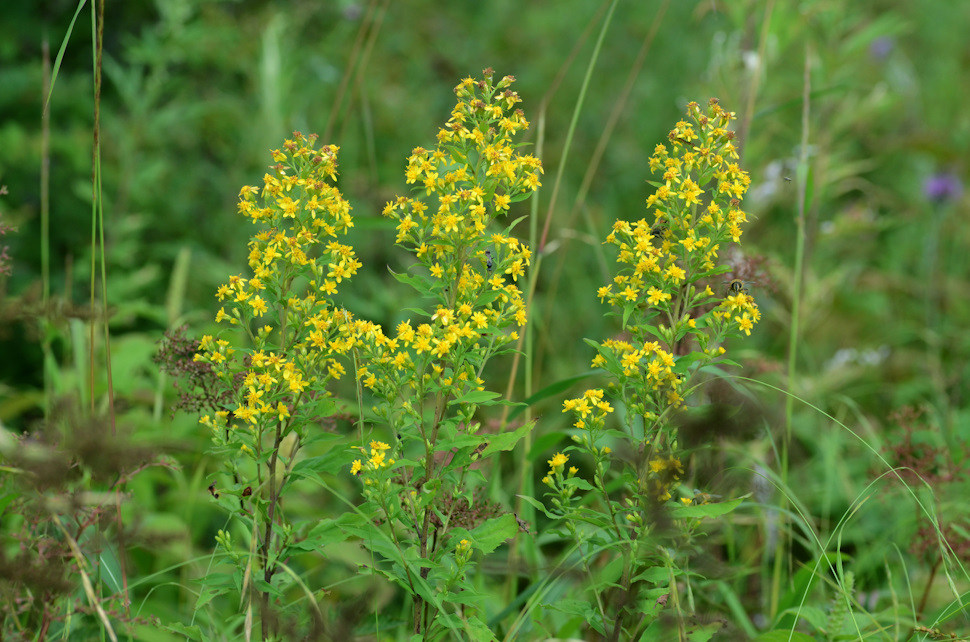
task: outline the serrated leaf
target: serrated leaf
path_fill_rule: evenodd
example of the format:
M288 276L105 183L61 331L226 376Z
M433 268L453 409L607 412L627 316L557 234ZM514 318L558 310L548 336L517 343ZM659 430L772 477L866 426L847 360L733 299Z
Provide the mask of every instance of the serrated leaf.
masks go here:
M200 642L204 639L203 633L200 627L196 625L189 626L178 622L170 622L172 623L162 624L160 628L182 635L186 636L188 640Z
M477 642L492 642L498 639L486 624L474 616L466 617L465 623L467 626L466 631L472 635L471 639Z
M482 524L470 532L473 547L488 555L507 540L514 537L519 531L518 525L513 514L507 513L499 517L487 520Z
M202 588L196 601L194 608L195 612L199 610L218 596L227 593L228 591L224 589L217 589L210 583Z

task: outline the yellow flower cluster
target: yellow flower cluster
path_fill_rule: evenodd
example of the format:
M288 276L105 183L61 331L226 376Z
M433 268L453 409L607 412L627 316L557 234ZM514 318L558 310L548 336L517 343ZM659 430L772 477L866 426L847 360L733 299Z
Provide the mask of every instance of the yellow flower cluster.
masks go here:
M665 458L659 457L649 460L649 468L650 492L652 497L659 502L665 502L671 498L670 491L678 485L684 473L683 466L680 459L671 455Z
M749 337L753 327L760 319L761 314L752 296L742 291L729 296L712 312L713 323L737 327Z
M606 415L613 412L613 407L604 398L604 392L600 389L588 389L581 398L564 400L562 413L573 412L579 417L574 426L581 429L603 425Z
M458 99L447 125L440 130L436 149L415 148L408 159L406 182L415 185L413 197L402 196L386 204L382 214L396 221L397 243L415 254L428 276L400 277L437 301L429 323L400 323L392 339L377 327L367 335L369 366L358 372L364 385L384 394L398 388L416 371L424 377L434 376L444 385L456 385L463 391L482 389L476 366L464 357L481 352L480 343L486 337L492 350L519 339L516 331L501 332L511 326L523 327L527 320L525 301L516 283L531 263L531 250L507 233L487 233L490 223L540 186L541 164L535 156L517 154L513 136L529 126L521 110L514 108L521 99L510 87L515 79L508 75L493 85L491 70L486 70L482 81L466 78L455 89ZM465 365L448 369L440 364L444 361Z
M369 445L370 449L369 457L362 463L362 459L357 459L352 462L351 473L356 476L362 473L377 471L392 466L396 461L392 458L386 458L386 451L390 449L389 445L383 442L377 441L371 441ZM363 447L359 450L366 456L368 453Z
M327 146L317 150L312 147L317 135L306 137L296 132L293 140L285 141L283 149L274 151L273 156L277 163L274 174L265 173L261 195L265 207L258 207L256 202L257 187L247 186L240 191L239 211L255 223L262 222L269 227L256 235L250 243L249 264L256 277L247 283L241 279L219 290L220 301L231 294L237 301L266 288L264 284L275 282L285 283L308 266L315 290L331 295L337 291L337 285L354 275L361 266L352 249L333 240L353 227L350 205L327 179L335 180L339 147Z
M684 378L672 371L675 364L674 355L665 350L655 341L643 342L638 349L627 341L607 339L602 346L615 355L627 384L637 390L644 391L648 390L666 392L666 404L676 407L682 403L680 391ZM605 368L609 365L602 351L593 358L591 366L595 368Z
M565 464L569 461L569 456L562 453L557 453L547 462L550 467L548 474L542 479L542 483L554 488L556 487L555 480L562 481ZM569 479L575 476L578 472L578 468L574 467L570 467L566 478ZM569 487L562 490L567 497L572 495L575 491L575 487Z
M718 298L710 286L696 287L697 282L723 272L725 268L718 269L718 252L724 243L739 242L747 215L740 208L741 200L750 185L750 177L734 161L738 158L733 132L727 128L736 115L723 109L713 98L705 114L694 101L687 106L688 121L680 121L668 136L672 148L659 144L649 162L651 171L662 176L661 182L649 182L657 189L645 202L653 214L652 220L642 219L636 222L617 221L606 241L619 247L618 263L624 266L609 284L598 291L599 299L619 308L648 310L646 317L664 313L677 331L697 328L686 312ZM722 324L717 330L739 330L748 334L760 316L752 297L738 293L718 317Z
M262 189L248 185L240 191L239 212L264 227L249 242L249 263L253 277L234 276L217 290L217 299L227 304L217 314L216 321L241 326L250 336L255 346L245 363L233 364L227 341L204 337L196 360L211 363L220 377L235 388L237 405L233 410L236 419L252 427L264 417L284 422L309 387L320 391L329 379L339 379L346 371L338 357L347 354L374 325L354 318L348 311L335 308L330 299L342 282L354 275L361 266L352 248L335 240L354 226L349 205L336 188L328 183L336 177L338 147L315 148L316 135L304 136L298 132L272 155L277 164L264 176ZM308 285L299 296L293 285L299 281ZM259 319L259 327L250 327Z

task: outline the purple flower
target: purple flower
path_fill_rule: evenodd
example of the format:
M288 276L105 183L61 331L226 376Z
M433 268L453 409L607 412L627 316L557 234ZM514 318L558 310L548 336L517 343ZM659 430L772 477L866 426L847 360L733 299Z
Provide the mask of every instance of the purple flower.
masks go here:
M953 200L957 200L962 194L963 187L961 182L958 177L951 173L939 173L931 176L926 179L923 184L923 190L926 197L931 201L940 203Z
M869 52L871 57L877 60L884 60L892 51L894 47L894 41L891 37L886 36L877 38L870 43Z

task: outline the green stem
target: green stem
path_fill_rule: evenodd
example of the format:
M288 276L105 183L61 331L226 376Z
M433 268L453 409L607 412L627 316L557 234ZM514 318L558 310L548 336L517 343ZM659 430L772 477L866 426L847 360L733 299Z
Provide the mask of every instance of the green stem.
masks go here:
M800 301L804 274L804 259L806 238L805 219L807 195L809 127L811 80L811 47L806 45L803 85L802 132L799 163L797 169L798 191L798 209L796 219L797 230L795 263L793 273L791 326L789 340L789 351L787 369L787 377L789 393L793 390L796 374L797 355L799 346ZM785 419L785 433L781 445L780 477L782 486L788 484L788 454L791 441L795 394L788 394L786 398ZM782 566L786 557L782 549L775 554L773 573L770 614L773 619L777 613L781 589ZM779 499L778 516L786 515L787 503L784 493Z

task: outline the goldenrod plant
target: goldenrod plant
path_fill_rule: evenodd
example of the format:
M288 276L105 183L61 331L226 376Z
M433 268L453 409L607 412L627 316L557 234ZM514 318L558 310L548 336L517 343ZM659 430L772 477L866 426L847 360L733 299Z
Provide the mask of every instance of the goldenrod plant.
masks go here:
M360 477L364 498L357 527L379 561L365 570L383 575L406 590L413 600L411 624L418 639L435 639L449 629L461 639L492 639L482 617L481 598L467 576L481 558L520 530L512 513L475 498L474 489L484 486L483 460L513 447L532 428L530 423L494 435L481 429L480 409L500 403L499 394L485 389L482 374L490 359L510 351L528 315L518 283L530 263L531 250L511 234L515 221L495 230L493 223L508 212L511 203L525 199L541 185L542 164L534 156L520 153L514 138L528 126L510 75L496 80L491 69L484 70L482 80L465 79L454 89L458 99L434 149L415 148L408 159L406 177L414 192L387 203L383 213L396 224L396 243L416 257L412 269L395 277L412 288L426 307L413 310L419 317L398 324L392 338L376 326L363 335L358 357L357 379L375 396L374 423L362 429L383 439L363 445L349 472Z
M306 444L322 437L318 422L337 411L328 386L345 375L345 358L369 326L335 303L333 297L360 266L351 247L338 241L353 224L349 205L332 182L337 174L337 146L315 147L316 137L297 133L273 154L274 166L263 176L263 187L247 186L240 191L239 213L261 226L248 245L251 276L234 276L216 292L223 305L215 320L230 327L224 338L203 337L195 360L209 365L232 399L222 410L201 417L229 472L229 481L213 482L209 491L244 525L249 541L242 544L242 556L235 550L230 531L220 532L217 542L239 566L239 575L207 583L211 595L238 589L248 632L258 611L264 639L271 635L270 600L295 582L285 563L305 534L295 533L282 504L297 455Z
M635 222L617 220L605 242L618 247L617 270L612 282L599 289L598 296L622 319L622 338L586 342L597 350L591 365L602 370L608 386L565 401L562 412L574 415L572 444L549 460L549 472L542 481L548 486L549 508L533 503L561 523L575 543L589 581L582 593L592 593L593 603L581 600L570 603L571 612L584 617L598 634L612 640L641 639L659 619L662 608L679 612L679 595L690 595L688 565L691 536L703 518L730 512L741 499L711 505L709 495L684 487L685 464L674 418L696 391L704 368L731 364L724 343L729 339L749 335L761 314L748 289L723 283L722 275L732 269L721 259L730 243L739 243L747 216L740 202L750 183L749 175L738 166L735 136L729 125L735 116L712 98L705 110L693 101L687 105L687 117L668 133L669 145L658 144L648 163L651 170L660 177L646 203L650 215ZM571 450L581 452L593 468L565 467ZM601 554L607 555L607 566L599 575L591 568ZM686 583L688 590L682 594L677 583ZM612 427L616 414L620 428ZM595 497L581 497L580 490Z

